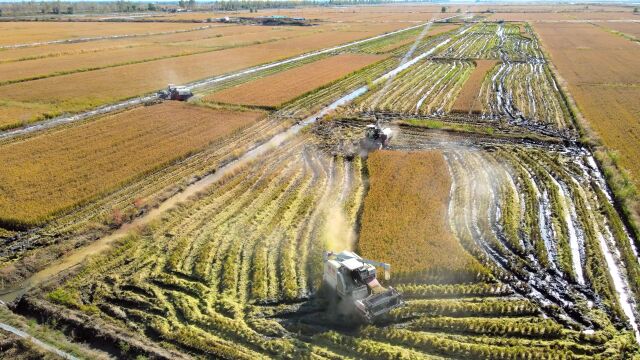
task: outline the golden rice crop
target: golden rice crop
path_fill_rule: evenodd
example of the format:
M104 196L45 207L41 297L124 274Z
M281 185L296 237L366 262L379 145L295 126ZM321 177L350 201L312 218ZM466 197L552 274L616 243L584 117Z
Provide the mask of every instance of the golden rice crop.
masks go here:
M415 153L406 153L394 151L379 151L370 155L367 162L370 178L370 187L365 199L359 246L361 252L364 257L380 260L390 263L394 272L408 275L425 273L436 277L449 275L455 277L454 273L472 273L471 269L477 265L476 261L465 251L452 233L447 220L447 209L451 182L446 162L441 152L435 151Z
M0 200L0 221L10 226L28 225L44 221L52 214L71 207L109 190L147 172L151 171L210 144L215 140L255 121L262 114L254 112L236 112L195 107L180 103L169 102L158 105L138 108L102 118L70 128L50 132L21 141L6 144L0 147L0 162L4 165L0 177L2 193Z
M383 56L346 54L331 57L324 59L254 81L246 83L218 92L206 97L207 100L237 104L276 107L309 91L338 79L347 74L384 58Z

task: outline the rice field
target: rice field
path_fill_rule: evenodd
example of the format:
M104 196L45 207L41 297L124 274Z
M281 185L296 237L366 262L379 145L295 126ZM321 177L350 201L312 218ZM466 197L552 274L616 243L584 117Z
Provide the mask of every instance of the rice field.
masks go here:
M471 74L464 84L462 89L452 107L452 111L467 113L479 113L481 110L481 106L482 102L478 99L480 95L480 89L485 78L486 78L487 74L497 63L495 60L475 60L475 67Z
M356 105L358 110L364 112L382 111L421 114L443 114L450 111L458 93L473 69L472 63L461 61L436 61L422 60L419 65L408 69L394 79L387 85L381 85L373 92L369 94Z
M4 226L17 227L42 223L56 213L78 205L146 173L214 144L215 140L231 134L241 128L250 125L263 115L255 112L234 112L202 108L176 103L167 103L153 106L143 107L95 120L70 129L65 129L2 145L0 150L3 166L2 179L3 195L0 199L0 218Z
M137 23L128 23L124 24L116 23L108 23L102 24L98 27L91 23L58 23L16 22L3 22L0 26L0 46L6 47L10 47L22 44L31 44L49 41L66 40L70 40L91 37L101 37L131 35L144 35L162 32L172 32L190 30L200 27L196 24L182 23L151 24Z
M374 259L393 264L393 277L409 280L417 280L434 284L457 282L461 283L472 282L486 275L486 271L462 248L452 232L446 218L448 195L451 184L445 159L439 151L410 153L387 151L373 153L367 160L367 167L369 179L369 188L365 198L358 247L359 253L366 258ZM446 258L442 257L443 252L447 254Z
M345 54L330 57L253 81L229 88L214 93L205 97L204 101L276 108L289 101L317 88L325 85L375 62L382 60L384 56L368 55L351 55Z
M581 24L540 24L535 27L556 68L576 102L577 107L591 129L607 148L616 152L621 167L630 173L630 180L636 188L640 186L640 168L638 164L638 132L639 132L637 99L639 94L640 72L637 67L640 50L634 42L591 25Z
M232 47L216 51L197 52L190 55L159 58L155 55L151 58L124 61L124 63L105 65L103 60L98 60L104 64L91 71L80 64L73 65L75 61L71 56L71 65L65 65L68 73L0 86L0 95L5 101L24 104L24 106L10 106L0 114L14 116L0 118L2 128L12 128L24 123L39 121L71 112L78 112L153 92L165 87L168 83L181 84L219 75L325 48L373 36L403 27L385 23L374 26L364 26L360 24L331 26L320 32L310 32L300 36L261 43L250 42L244 46ZM17 63L4 65L10 67L22 65ZM132 53L136 53L143 49L133 48ZM58 60L54 57L48 59L54 63ZM68 69L77 66L73 71Z
M0 127L16 127L16 132L0 131L0 296L0 324L10 323L81 358L244 359L628 359L640 355L640 265L632 219L621 201L608 167L601 166L601 148L586 139L581 113L591 121L594 112L633 119L634 74L615 59L602 72L589 71L613 55L630 62L632 40L587 23L493 22L497 16L548 19L615 18L620 6L500 5L498 13L484 14L492 5L417 5L392 5L261 9L257 16L288 14L312 19L320 25L299 28L228 25L183 32L173 20L206 19L217 12L168 13L145 19L170 33L0 50L0 69L11 83L0 84ZM377 276L382 286L397 289L404 303L372 323L335 311L341 302L323 280L325 251L344 250L391 265L391 279ZM65 123L43 120L41 129L26 127L32 121L137 97L171 83L182 84L220 75L219 79L201 84L187 102L151 101ZM240 73L247 68L410 26L414 28L357 45ZM51 35L32 33L33 24L15 33L43 41L72 37L70 32L46 22ZM375 122L390 136L380 150L369 150L363 137ZM608 127L628 133L618 149L629 157L636 142L634 127L621 120ZM11 355L42 356L35 349L0 334ZM114 36L112 24L89 34L85 25L72 26L83 36ZM594 31L591 37L563 39L570 31ZM450 23L416 26L430 19L446 17ZM612 50L608 56L593 57L595 46ZM4 316L4 303L23 322ZM120 31L132 34L133 24L125 23ZM30 74L55 74L29 81ZM577 53L575 68L566 54ZM113 65L113 60L141 62ZM372 294L381 289L368 282Z
M283 356L414 358L418 357L453 357L469 354L479 359L506 358L614 358L634 349L633 332L613 328L626 315L615 294L619 290L603 269L612 268L603 254L624 241L615 230L616 219L609 211L597 212L591 195L604 196L599 186L580 179L593 176L586 158L582 164L574 158L539 150L505 147L493 153L461 149L412 155L380 153L367 160L371 190L364 198L363 160L327 156L316 149L307 133L220 179L213 187L163 216L157 224L120 241L113 250L88 262L79 273L44 295L46 302L33 298L24 298L21 306L39 311L62 311L67 308L81 314L99 314L100 321L127 330L136 341L145 341L148 333L161 340L151 352L172 351L174 357L202 357L249 358ZM420 198L440 206L435 212L450 222L453 235L465 249L455 250L470 257L484 275L462 282L429 276L393 277L392 284L404 294L407 305L392 311L387 323L360 327L348 332L332 330L330 321L310 296L318 290L323 250L353 247L353 227L360 205L372 211L377 186L387 186L389 197L398 192L394 176L379 174L375 163L388 156L407 157L418 164L416 174L438 165L451 170L440 174L444 188L420 196L390 201L409 204ZM518 280L521 276L543 276L547 268L562 272L543 282L524 283ZM134 341L120 355L150 354ZM359 243L364 253L368 250L364 231L376 231L365 221ZM403 222L403 214L389 204L388 220ZM579 306L579 316L562 302L569 299ZM448 258L452 255L429 241L435 251ZM584 240L573 249L573 230ZM568 160L574 162L568 173L559 166ZM443 194L451 192L450 203L442 203ZM389 259L400 269L401 256ZM387 239L383 236L375 239L384 247ZM612 314L612 318L600 316L599 310ZM558 217L545 209L560 209ZM399 176L411 177L408 167ZM381 166L391 175L388 161ZM587 299L595 304L593 309L587 308ZM584 286L593 287L594 293L584 291ZM542 166L528 158L546 161ZM486 182L489 175L498 181ZM513 239L513 232L524 232Z

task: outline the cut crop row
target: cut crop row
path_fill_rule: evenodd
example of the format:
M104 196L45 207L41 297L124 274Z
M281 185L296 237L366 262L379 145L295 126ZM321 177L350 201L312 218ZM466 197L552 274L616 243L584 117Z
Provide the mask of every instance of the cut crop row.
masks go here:
M379 86L368 94L355 106L361 111L376 111L397 112L413 114L443 114L449 111L464 82L474 68L470 62L456 61L451 62L426 60L422 61L406 70L393 79L390 83Z

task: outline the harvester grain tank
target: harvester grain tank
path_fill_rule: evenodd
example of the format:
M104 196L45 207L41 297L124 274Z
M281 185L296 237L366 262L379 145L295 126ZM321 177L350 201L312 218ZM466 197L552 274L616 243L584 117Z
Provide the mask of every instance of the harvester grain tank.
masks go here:
M170 100L185 101L194 95L189 88L182 86L178 86L171 84L169 84L166 89L163 90L158 93L158 96L162 99Z
M365 321L371 323L379 319L393 309L404 304L398 292L391 287L385 288L378 281L376 275L376 267L382 268L384 272L384 280L390 280L390 264L364 259L353 252L347 251L336 253L327 251L324 255L324 264L323 285L329 295L335 297L338 302L345 302Z

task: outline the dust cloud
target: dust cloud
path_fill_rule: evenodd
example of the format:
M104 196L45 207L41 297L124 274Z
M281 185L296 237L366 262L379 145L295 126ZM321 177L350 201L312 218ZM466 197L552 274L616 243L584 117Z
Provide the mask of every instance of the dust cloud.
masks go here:
M323 243L326 244L326 249L330 251L337 252L345 250L351 251L354 249L356 236L353 226L348 220L340 204L333 204L324 208L326 219L322 231Z

